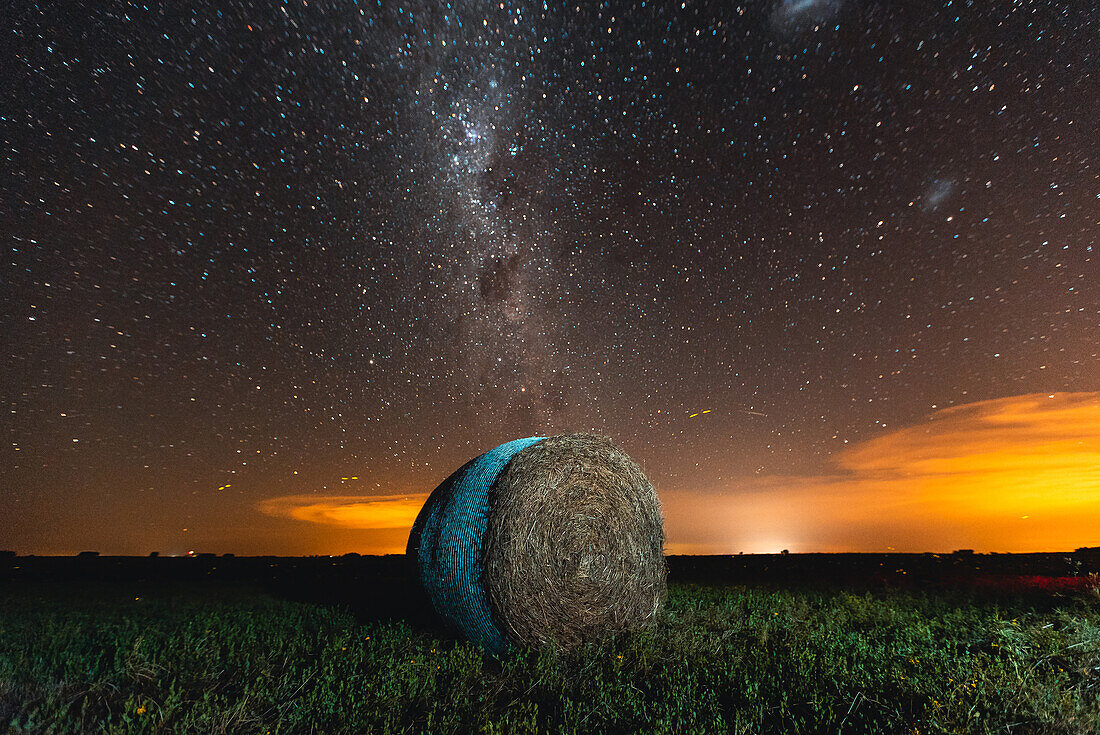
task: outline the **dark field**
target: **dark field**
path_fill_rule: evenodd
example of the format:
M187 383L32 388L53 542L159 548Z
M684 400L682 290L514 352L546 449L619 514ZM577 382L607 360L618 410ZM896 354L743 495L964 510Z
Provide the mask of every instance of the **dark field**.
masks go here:
M1100 594L1096 590L1096 554L1034 555L813 555L670 558L669 601L657 631L597 643L577 653L522 652L500 661L452 637L428 615L401 557L278 558L0 558L0 730L12 733L144 732L339 733L438 732L663 732L1100 733Z

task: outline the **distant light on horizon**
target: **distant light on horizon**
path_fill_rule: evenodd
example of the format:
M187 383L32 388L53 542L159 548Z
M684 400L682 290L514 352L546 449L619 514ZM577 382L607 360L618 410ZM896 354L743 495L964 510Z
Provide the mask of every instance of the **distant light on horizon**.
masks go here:
M703 491L680 490L664 495L670 544L683 543L695 553L732 553L749 549L762 532L783 533L792 545L808 551L947 551L960 548L1008 552L1059 550L1100 544L1100 392L1089 393L1033 394L973 403L940 410L927 421L845 448L833 457L830 470L817 475L748 477Z

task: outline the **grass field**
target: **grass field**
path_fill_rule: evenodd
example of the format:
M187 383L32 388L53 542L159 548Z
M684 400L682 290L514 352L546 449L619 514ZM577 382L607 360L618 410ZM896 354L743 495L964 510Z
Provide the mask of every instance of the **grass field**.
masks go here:
M654 633L624 637L568 656L528 651L498 662L479 649L401 621L361 623L347 610L279 600L258 592L70 591L55 587L2 593L0 613L0 729L9 733L152 732L237 733L580 733L639 732L886 733L1100 733L1100 599L1095 592L1032 593L790 591L672 584L661 625Z

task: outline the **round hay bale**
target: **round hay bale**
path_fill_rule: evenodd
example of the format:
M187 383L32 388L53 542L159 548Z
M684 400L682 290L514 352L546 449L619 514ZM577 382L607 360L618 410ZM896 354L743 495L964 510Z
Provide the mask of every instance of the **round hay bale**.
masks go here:
M512 645L535 646L551 642L565 649L611 633L652 626L665 596L666 582L661 511L656 492L636 463L604 437L574 434L548 438L535 437L511 441L479 456L451 475L433 492L415 522L407 549L434 609L469 638L500 654Z

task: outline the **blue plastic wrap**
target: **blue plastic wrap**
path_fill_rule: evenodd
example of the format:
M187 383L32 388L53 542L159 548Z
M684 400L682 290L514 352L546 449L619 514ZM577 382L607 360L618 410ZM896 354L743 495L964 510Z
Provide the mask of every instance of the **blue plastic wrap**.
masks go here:
M488 521L490 489L511 459L522 450L542 440L545 437L530 437L505 443L472 460L450 476L433 491L414 523L406 553L415 560L420 579L435 609L473 641L498 654L506 652L510 645L508 637L494 617L481 578L483 541Z

